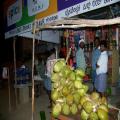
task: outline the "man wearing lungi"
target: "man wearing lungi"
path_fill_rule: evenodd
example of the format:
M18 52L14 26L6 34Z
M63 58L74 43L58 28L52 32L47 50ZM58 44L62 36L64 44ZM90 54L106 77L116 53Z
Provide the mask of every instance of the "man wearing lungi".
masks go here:
M103 96L105 95L105 93L107 85L107 79L108 65L108 57L107 48L107 44L105 40L100 42L100 47L101 53L96 65L97 69L96 68L96 73L97 75L95 81L95 87L98 92Z

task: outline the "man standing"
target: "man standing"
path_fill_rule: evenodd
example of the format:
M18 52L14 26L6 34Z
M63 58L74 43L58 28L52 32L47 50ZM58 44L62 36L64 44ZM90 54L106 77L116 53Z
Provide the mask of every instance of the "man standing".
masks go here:
M54 48L50 50L50 53L48 58L47 59L46 65L47 69L47 76L45 81L44 82L44 83L46 90L47 93L49 98L50 104L48 107L49 108L53 107L52 106L51 92L51 89L52 85L50 77L51 77L51 71L50 60L52 60L56 58L55 51L56 53L56 49Z
M103 96L106 94L104 94L106 90L107 84L107 76L108 66L107 68L108 64L108 56L107 49L107 45L105 41L101 41L100 46L101 53L96 65L97 69L96 67L96 73L97 75L95 81L95 88L96 88L98 92L101 92L99 93Z
M76 53L76 67L82 69L84 72L86 68L86 64L84 52L85 41L82 39L79 41L79 47Z
M95 82L96 74L96 64L101 53L100 50L100 41L98 37L96 37L94 41L94 46L95 46L92 53L92 79L93 85L93 89L95 89L94 82Z

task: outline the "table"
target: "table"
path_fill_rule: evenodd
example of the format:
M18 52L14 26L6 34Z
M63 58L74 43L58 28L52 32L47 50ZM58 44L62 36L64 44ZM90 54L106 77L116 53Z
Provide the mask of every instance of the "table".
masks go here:
M19 93L18 92L19 98L20 103L25 103L29 101L29 92L30 94L33 92L30 92L30 87L32 87L32 82L29 82L25 84L16 84L15 83L14 88L17 88ZM43 79L39 76L34 76L35 86L35 95L36 97L40 96L40 94L42 89L42 85Z
M20 96L18 96L19 100L19 101L21 104L25 103L29 101L29 85L31 84L27 83L29 84L22 84L18 85L20 84L13 85L15 86L13 87L18 89L18 94L16 94ZM17 101L18 101L18 100L17 99Z

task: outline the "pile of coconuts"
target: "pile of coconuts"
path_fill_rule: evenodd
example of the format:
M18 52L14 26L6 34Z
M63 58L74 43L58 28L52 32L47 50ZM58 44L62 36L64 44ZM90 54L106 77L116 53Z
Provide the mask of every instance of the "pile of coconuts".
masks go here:
M67 65L66 64L65 60L61 59L56 62L53 67L53 71L51 77L52 85L52 89L51 98L53 102L52 105L52 115L54 118L58 118L60 114L66 115L67 116L72 115L76 115L76 114L80 116L80 120L108 120L108 106L107 101L105 97L100 97L99 93L95 92L94 92L90 94L87 93L88 89L88 86L84 84L83 83L83 77L85 76L85 72L83 70L79 69L74 69Z

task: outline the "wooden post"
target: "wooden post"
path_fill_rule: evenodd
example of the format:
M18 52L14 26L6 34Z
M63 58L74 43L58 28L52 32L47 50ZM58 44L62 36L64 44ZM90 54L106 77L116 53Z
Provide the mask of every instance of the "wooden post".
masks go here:
M117 46L116 47L118 51L119 49L119 28L117 26L116 31L116 44Z
M35 47L35 37L36 27L36 23L34 21L33 30L33 40L32 53L32 120L34 120L34 61Z
M14 58L14 74L15 86L17 84L16 75L16 38L14 36L13 42L13 46ZM17 88L15 88L15 96L16 108L18 105L18 99L17 96L18 98L17 93Z
M8 74L8 89L9 101L9 113L11 110L11 95L10 82L10 77L9 72L9 68L7 68Z

